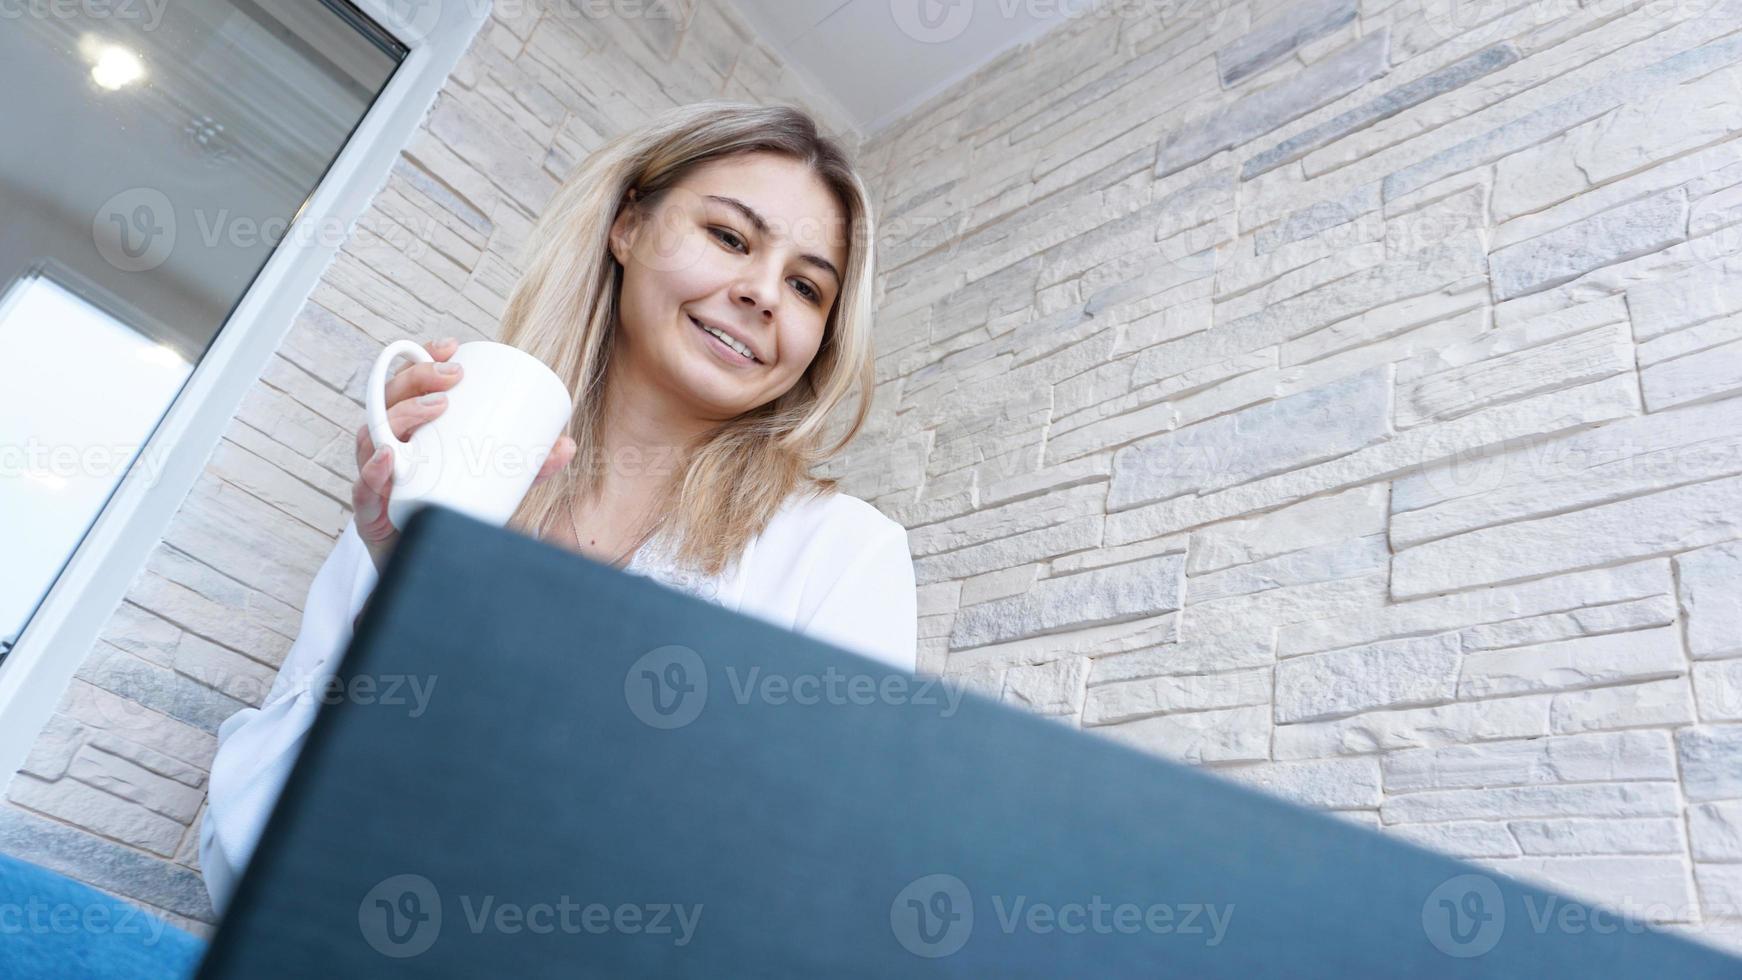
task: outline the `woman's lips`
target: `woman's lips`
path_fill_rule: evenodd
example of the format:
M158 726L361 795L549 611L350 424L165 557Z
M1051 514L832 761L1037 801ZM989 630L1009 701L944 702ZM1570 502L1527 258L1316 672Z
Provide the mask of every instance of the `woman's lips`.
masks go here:
M708 345L723 359L735 365L744 367L757 365L761 362L745 357L733 348L729 346L686 314L686 318L693 327L702 335Z

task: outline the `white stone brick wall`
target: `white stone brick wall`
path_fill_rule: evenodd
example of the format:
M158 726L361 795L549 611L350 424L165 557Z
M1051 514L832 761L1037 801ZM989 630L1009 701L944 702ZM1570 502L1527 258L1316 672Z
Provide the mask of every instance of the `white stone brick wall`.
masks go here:
M1231 0L1163 19L1124 3L1083 17L970 77L865 145L883 220L878 408L869 434L836 473L909 528L921 590L921 665L1026 709L1216 772L1420 843L1742 949L1742 391L1742 5L1732 0L1447 3L1436 0Z
M729 5L710 2L560 6L565 0L500 2L246 400L161 543L100 635L0 806L0 851L31 860L135 902L204 936L213 915L197 866L198 831L218 724L241 707L260 704L298 631L308 585L347 521L365 372L385 343L402 337L488 339L516 276L515 259L536 214L583 153L666 107L712 97L804 104L853 150L859 141L837 108L795 80Z

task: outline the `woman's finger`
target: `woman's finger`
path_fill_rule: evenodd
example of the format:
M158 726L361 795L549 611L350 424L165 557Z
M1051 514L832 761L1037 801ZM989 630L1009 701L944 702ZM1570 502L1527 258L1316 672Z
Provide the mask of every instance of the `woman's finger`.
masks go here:
M463 365L442 363L438 364L420 363L409 367L389 381L385 389L385 403L390 408L404 401L414 399L426 393L447 391L460 381L464 372ZM443 371L450 367L453 371Z
M358 476L352 487L352 509L357 529L369 550L372 562L380 569L386 550L399 534L386 511L392 492L393 454L390 447L375 445L370 427L366 424L358 428L355 445ZM397 439L404 440L420 425L441 414L446 408L445 390L457 382L462 371L438 372L436 364L417 363L406 366L389 379L385 390L388 427ZM457 341L452 337L426 343L425 348L438 364L448 361L457 349Z
M415 399L389 407L387 414L390 429L399 439L406 439L419 425L439 415L446 409L445 395L431 402L425 402ZM359 471L375 455L379 447L375 445L369 425L358 427L355 443L355 461Z
M399 440L406 440L421 425L439 416L447 408L447 395L442 392L428 392L420 396L402 401L390 407L387 413L389 428Z
M385 449L366 461L359 471L359 478L353 486L353 508L359 533L366 541L378 541L395 531L386 517L386 504L391 492L391 454Z
M358 427L355 443L355 459L356 467L360 471L370 458L375 455L376 449L368 425L366 424Z
M437 341L425 346L437 363L418 362L405 365L387 381L384 390L385 402L389 408L401 401L433 391L444 391L456 384L463 375L463 365L446 363L457 349L457 344Z

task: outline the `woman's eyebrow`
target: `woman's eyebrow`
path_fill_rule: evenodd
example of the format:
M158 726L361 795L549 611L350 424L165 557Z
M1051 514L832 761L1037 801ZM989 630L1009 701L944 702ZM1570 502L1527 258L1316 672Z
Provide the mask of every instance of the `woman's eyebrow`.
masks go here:
M767 235L770 229L765 219L753 208L744 202L732 197L707 194L707 199L732 207L738 211L749 221L759 234ZM803 261L820 268L831 274L839 285L843 277L833 263L820 256L806 253L800 256Z

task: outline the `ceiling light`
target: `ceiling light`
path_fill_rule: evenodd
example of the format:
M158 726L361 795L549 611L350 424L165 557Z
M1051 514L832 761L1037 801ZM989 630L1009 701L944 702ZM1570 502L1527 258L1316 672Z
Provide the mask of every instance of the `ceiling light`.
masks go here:
M140 80L145 74L143 63L134 52L118 45L109 44L101 47L97 52L91 74L94 81L100 86L109 90L117 90Z

